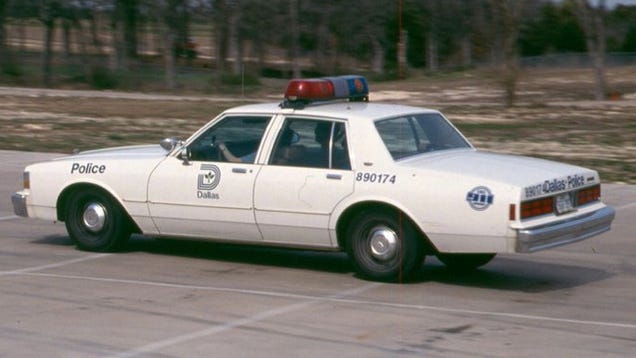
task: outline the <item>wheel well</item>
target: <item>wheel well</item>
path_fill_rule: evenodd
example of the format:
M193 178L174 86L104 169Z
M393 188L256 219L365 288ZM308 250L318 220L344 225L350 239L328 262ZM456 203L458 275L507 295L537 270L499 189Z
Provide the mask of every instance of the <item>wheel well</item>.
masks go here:
M381 202L370 201L358 203L346 209L339 218L336 226L337 240L340 248L345 248L347 239L346 234L348 228L355 216L362 212L374 212L395 213L407 220L416 228L420 238L423 242L424 254L432 254L438 252L427 236L418 226L414 224L413 220L402 211L394 206Z
M120 208L126 217L127 220L131 226L134 233L141 233L141 231L125 209L120 205L119 201L114 198L108 191L99 186L91 184L83 183L74 184L64 189L59 196L56 204L57 216L58 220L64 222L66 218L66 209L68 201L72 194L80 190L89 190L98 191L111 198L116 205Z

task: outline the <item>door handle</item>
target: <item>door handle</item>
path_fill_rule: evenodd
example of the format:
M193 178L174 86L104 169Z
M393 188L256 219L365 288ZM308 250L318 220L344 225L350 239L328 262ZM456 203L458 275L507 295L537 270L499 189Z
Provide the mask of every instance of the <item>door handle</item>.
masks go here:
M232 172L235 173L243 174L247 173L247 169L245 168L232 168Z
M342 175L340 174L327 174L327 179L340 180L342 179Z

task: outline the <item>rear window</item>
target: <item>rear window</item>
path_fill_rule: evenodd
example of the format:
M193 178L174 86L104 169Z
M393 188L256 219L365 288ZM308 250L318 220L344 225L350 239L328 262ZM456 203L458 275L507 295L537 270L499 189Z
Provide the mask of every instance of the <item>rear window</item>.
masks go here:
M429 152L463 148L470 148L470 144L462 136L444 117L437 113L425 113L413 115L397 117L378 121L375 125L387 149L395 160L423 153Z

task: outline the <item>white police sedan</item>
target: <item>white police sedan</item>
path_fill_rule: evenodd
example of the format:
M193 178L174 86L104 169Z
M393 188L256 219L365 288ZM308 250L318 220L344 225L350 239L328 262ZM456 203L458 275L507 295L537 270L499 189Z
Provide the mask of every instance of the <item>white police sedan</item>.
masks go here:
M89 151L26 167L24 174L24 189L11 195L15 214L65 222L69 235L82 250L112 251L122 247L132 233L325 250L347 251L362 276L378 280L394 280L408 275L420 267L426 255L435 255L449 267L469 269L486 264L498 253L532 252L582 240L609 230L615 211L601 202L600 176L594 170L544 160L480 152L439 112L431 109L368 102L368 84L362 76L346 76L290 81L282 103L247 105L227 110L184 141L169 139L160 144Z

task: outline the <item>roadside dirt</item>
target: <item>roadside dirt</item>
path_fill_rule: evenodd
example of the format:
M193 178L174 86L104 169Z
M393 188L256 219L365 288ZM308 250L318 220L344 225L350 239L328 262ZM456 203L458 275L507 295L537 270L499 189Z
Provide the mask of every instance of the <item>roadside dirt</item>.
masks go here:
M517 105L511 108L501 106L502 93L498 86L495 74L487 72L451 74L434 78L421 76L414 80L371 84L371 101L401 103L440 109L479 149L554 159L598 169L606 182L636 183L636 80L632 76L636 68L618 68L609 73L610 82L620 95L620 100L597 102L591 100L592 77L588 70L534 70L525 73L520 82ZM69 153L76 149L84 150L102 147L157 142L168 135L186 138L197 129L225 109L242 103L280 100L279 88L284 88L284 81L268 81L258 94L251 98L163 95L117 92L28 89L0 87L0 149L35 151L52 151Z

